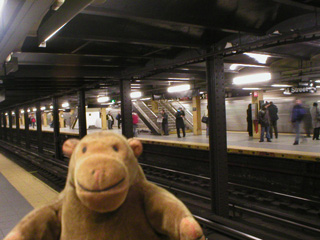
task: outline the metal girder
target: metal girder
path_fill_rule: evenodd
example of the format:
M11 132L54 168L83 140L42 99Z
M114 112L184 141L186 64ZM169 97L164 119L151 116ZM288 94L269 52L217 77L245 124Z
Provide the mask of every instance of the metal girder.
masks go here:
M20 43L24 40L27 35L29 31L34 25L36 23L40 20L50 7L54 0L29 0L25 1L17 15L14 19L6 33L1 40L0 45L0 67L6 59L10 53L14 51Z
M25 144L26 144L25 146L28 150L30 147L30 137L29 128L29 124L30 120L29 122L28 110L28 106L24 106L24 114L25 130Z
M92 15L105 16L130 20L137 21L152 22L160 24L179 25L185 27L192 27L204 29L204 28L219 31L232 33L236 33L240 32L259 35L263 34L263 32L259 30L251 28L239 27L230 26L226 25L218 25L213 22L207 21L203 18L202 20L191 18L185 15L177 14L175 16L171 16L170 19L164 17L161 11L157 12L160 14L153 12L152 15L144 11L139 12L129 11L122 11L118 9L102 8L91 6L82 11L82 13Z
M311 12L318 11L320 10L320 8L318 7L316 7L309 4L301 3L295 1L289 0L271 0L271 1L283 4L294 7L300 8L306 10L313 11Z
M38 152L41 153L43 152L43 143L42 126L41 109L41 107L40 102L37 102L36 105L37 110L36 115L36 120L37 132L38 148Z
M222 56L215 56L207 59L207 81L209 124L209 144L210 168L212 211L219 216L228 217L229 213L228 206L228 174L227 155L226 122L225 99L225 88L223 58Z
M52 99L53 109L53 130L54 136L55 154L55 158L58 159L62 159L62 153L60 143L60 128L59 115L59 111L58 113L59 106L58 102L59 102L57 97L53 97Z
M20 115L19 108L17 108L15 109L16 123L16 141L17 145L20 145L21 141L20 143L21 140L20 131L21 133L20 128Z
M12 126L12 112L10 109L8 112L9 129L9 141L13 142L13 133L12 129L13 131Z
M6 142L7 138L7 123L6 119L5 112L2 113L3 125L3 130L2 128L3 136L3 140L5 140Z
M95 0L66 0L63 5L44 22L41 25L38 30L38 38L39 44L43 42L48 40L50 38L65 25L72 19L80 12L94 1Z
M78 112L79 130L79 135L80 139L87 135L87 131L86 116L86 111L85 104L86 106L85 96L85 92L84 90L80 90L79 92L78 90L78 104L79 104L78 108Z
M132 138L133 136L133 132L132 113L132 104L130 94L131 90L130 89L130 81L128 80L120 80L120 91L121 105L122 125L122 134L128 138Z

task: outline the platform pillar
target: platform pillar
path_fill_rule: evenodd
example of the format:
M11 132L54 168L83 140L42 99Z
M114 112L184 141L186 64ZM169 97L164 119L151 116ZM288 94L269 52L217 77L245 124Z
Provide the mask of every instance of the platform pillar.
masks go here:
M226 128L225 92L224 65L222 56L216 56L211 57L206 60L207 81L208 101L209 133L209 152L210 174L211 196L211 207L213 212L218 215L224 217L229 217L228 194L228 176L227 153Z
M20 132L20 115L19 108L17 108L15 109L16 125L16 142L19 146L20 144L20 139L21 141Z
M194 135L202 135L201 120L201 111L200 96L195 96L193 97L192 98L193 119L193 131Z
M152 111L156 114L160 113L159 112L159 109L158 102L153 100L151 101L151 105Z
M62 159L62 150L60 144L60 129L59 116L59 112L58 107L59 109L58 102L59 102L57 97L53 97L52 99L53 107L53 114L52 112L53 118L53 128L54 136L55 154L55 158L60 159Z
M122 126L122 134L128 138L132 138L133 136L133 132L132 113L132 104L130 95L131 87L130 80L120 80L120 90L121 106Z
M45 111L43 114L43 126L46 127L48 126L47 115L47 114Z
M84 90L80 90L79 92L78 90L78 105L79 103L78 110L79 130L79 135L80 139L87 135L87 131L86 114L86 109L85 104L86 106L85 96L85 92Z
M65 124L63 116L64 111L63 113L63 111L59 111L59 118L60 128L65 128Z
M3 121L2 116L2 112L0 112L0 139L3 139L3 130L2 119Z
M37 134L38 146L38 152L41 153L43 152L43 142L42 131L42 127L41 110L41 106L40 102L37 102L36 105L37 110L36 115Z
M100 109L101 111L101 126L102 130L106 130L107 128L106 112L106 108L102 108Z
M25 108L24 106L24 114L25 130L25 144L27 145L25 145L28 150L30 147L30 140L29 125L28 109L27 105Z
M12 123L12 111L10 110L9 109L8 114L9 129L9 135L8 133L9 137L9 141L13 142L13 138Z
M261 128L259 123L258 125L258 113L261 107L260 104L262 100L263 102L263 90L258 90L260 91L253 91L252 94L252 121L253 137L254 139L258 139L260 138Z

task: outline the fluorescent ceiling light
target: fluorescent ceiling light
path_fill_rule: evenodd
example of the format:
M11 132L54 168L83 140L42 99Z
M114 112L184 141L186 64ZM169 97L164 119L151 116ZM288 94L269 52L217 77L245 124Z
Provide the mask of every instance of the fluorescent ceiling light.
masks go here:
M320 83L320 80L315 80L316 83Z
M204 92L199 92L200 94L204 94Z
M251 64L233 64L228 68L231 70L235 70L239 67L251 67L260 68L264 68L268 66L255 65Z
M138 86L131 86L131 89L140 89L142 87Z
M316 88L320 88L320 86L316 86Z
M29 114L30 110L30 109L28 109L27 111Z
M283 92L283 94L287 95L291 95L293 93L289 92Z
M278 84L274 84L270 86L273 87L278 87L283 88L288 87L292 87L292 85Z
M45 106L40 108L42 111L47 109L46 108Z
M190 90L190 85L188 84L184 84L186 85L181 85L170 87L166 90L170 93L176 92L180 92Z
M258 62L262 64L265 64L266 63L268 58L272 56L264 54L250 53L243 53L246 55L250 57L255 59Z
M22 115L24 112L24 110L23 110L20 111Z
M142 93L140 92L131 92L130 94L131 98L138 98L142 96Z
M5 116L9 115L7 114L9 113L5 113Z
M15 113L16 112L12 111L12 115L15 115Z
M190 80L190 78L168 78L168 80Z
M149 100L151 100L150 96L149 98L141 98L140 100L144 101Z
M110 98L106 96L102 97L98 97L97 99L97 102L101 103L109 101Z
M242 88L242 90L261 90L261 88Z
M62 104L62 107L67 108L65 107L69 107L69 103L67 102L66 102Z
M64 27L67 23L64 24L55 31L49 36L43 41L46 42L54 36L58 31Z
M36 110L37 112L37 108L33 108L34 113Z
M259 73L261 74L245 75L247 76L235 77L233 80L233 84L239 85L244 84L256 83L265 82L271 80L271 74L269 73Z
M53 109L53 106L50 106L50 109Z

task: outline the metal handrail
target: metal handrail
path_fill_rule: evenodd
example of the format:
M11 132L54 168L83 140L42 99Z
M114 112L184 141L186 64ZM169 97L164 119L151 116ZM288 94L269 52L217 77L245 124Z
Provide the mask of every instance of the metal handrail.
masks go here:
M151 110L150 109L143 101L137 101L137 103L141 103L145 106L143 107L147 107L145 108L148 109L148 110L157 120L158 116Z

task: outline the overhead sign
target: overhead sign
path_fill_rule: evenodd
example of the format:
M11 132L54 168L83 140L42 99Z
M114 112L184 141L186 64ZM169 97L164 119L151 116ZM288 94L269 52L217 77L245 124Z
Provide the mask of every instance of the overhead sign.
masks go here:
M317 92L317 91L316 87L289 87L291 88L286 88L285 92L292 93L292 94L297 93L313 93Z

